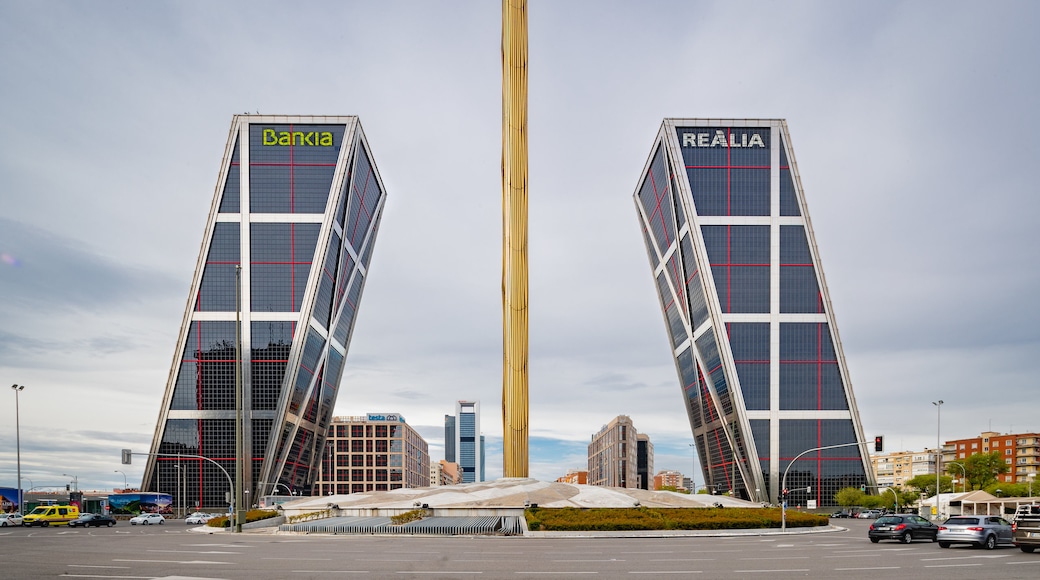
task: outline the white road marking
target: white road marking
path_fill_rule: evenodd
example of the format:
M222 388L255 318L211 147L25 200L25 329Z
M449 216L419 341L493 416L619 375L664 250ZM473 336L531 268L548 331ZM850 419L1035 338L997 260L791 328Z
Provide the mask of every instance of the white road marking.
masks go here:
M739 573L767 573L790 572L809 572L809 569L764 569L760 570L734 570L734 572Z
M845 568L836 568L835 571L855 571L878 570L888 570L901 569L897 566L892 566L890 567L867 567Z
M166 563L187 564L210 565L217 565L215 564L227 565L234 564L231 562L207 561L196 560L192 561L168 560L131 559L114 559L113 562L126 562L149 563Z

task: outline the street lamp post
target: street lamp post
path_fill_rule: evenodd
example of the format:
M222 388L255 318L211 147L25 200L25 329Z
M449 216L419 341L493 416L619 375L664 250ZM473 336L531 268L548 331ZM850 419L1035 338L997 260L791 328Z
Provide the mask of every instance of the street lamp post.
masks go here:
M18 502L18 510L20 516L24 513L22 491L20 465L20 431L19 392L24 390L25 386L16 384L11 387L14 390L16 399L16 454L17 470Z
M695 481L696 467L696 448L695 443L691 443L687 445L689 445L691 449L691 473L690 477L692 490L691 489L691 493L695 493L696 487ZM705 486L707 483L705 481Z
M937 436L936 459L936 500L935 505L936 517L939 518L940 486L941 462L941 438L940 434L941 416L941 405L945 402L941 399L936 402L931 403L937 407Z
M804 451L795 456L788 465L783 474L781 484L780 496L782 509L782 532L786 532L786 489L786 477L789 470L797 460L808 453L812 452L859 445L866 445L863 440L858 442L841 444L819 447L811 448Z
M72 478L72 491L74 492L78 492L78 476L74 475L66 474L62 473L63 476Z
M1029 494L1030 500L1032 497L1032 483L1036 476L1036 473L1029 473L1027 476L1027 480L1029 487L1028 496Z
M962 491L966 492L966 471L964 467L961 463L957 462L949 462L948 465L951 466L955 466L962 470ZM955 487L953 491L955 492Z

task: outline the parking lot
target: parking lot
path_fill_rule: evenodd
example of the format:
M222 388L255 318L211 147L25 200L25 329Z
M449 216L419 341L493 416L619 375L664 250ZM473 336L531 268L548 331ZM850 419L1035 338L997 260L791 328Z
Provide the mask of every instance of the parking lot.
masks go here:
M912 576L915 580L971 578L1032 579L1040 577L1040 554L1026 554L1012 547L989 551L960 546L944 550L931 542L871 544L867 537L868 520L832 520L847 530L830 533L715 537L606 538L433 537L285 535L269 533L196 533L176 519L161 526L130 526L123 522L112 528L68 529L64 527L0 529L0 544L5 548L4 578L201 578L242 579L273 578L406 578L410 577L493 578L597 576L604 579L648 576L719 578L814 578L875 579L880 575Z

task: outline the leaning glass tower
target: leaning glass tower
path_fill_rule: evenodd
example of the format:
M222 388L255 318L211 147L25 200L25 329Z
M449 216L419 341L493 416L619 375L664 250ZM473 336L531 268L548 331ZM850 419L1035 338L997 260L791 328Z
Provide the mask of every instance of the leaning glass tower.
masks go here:
M187 508L227 506L228 479L221 467L234 477L236 444L235 430L236 318L240 316L245 453L248 458L244 487L250 504L264 494L307 491L314 479L331 417L385 199L385 191L357 116L236 115L233 119L172 364L141 489L174 495L174 505ZM241 314L236 306L236 286L240 294ZM212 461L178 455L204 456Z
M834 505L833 494L844 487L875 486L866 444L810 452L793 462L802 452L815 448L865 441L786 123L782 120L665 119L661 127L634 196L636 206L704 478L710 489L757 501L779 502L784 471L791 504Z

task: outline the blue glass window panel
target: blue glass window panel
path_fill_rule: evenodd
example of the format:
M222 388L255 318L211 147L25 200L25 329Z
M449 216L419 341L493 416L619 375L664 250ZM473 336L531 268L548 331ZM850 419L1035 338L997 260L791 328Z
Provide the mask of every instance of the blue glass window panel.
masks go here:
M314 375L317 371L318 361L324 346L324 340L315 329L309 328L306 341L290 404L289 411L297 415L301 414L303 404L307 389Z
M837 361L830 335L828 325L824 323L780 323L780 361L800 362Z
M724 313L768 313L770 303L769 266L737 267L718 266L720 267L711 267L721 307Z
M292 342L295 323L288 321L251 322L252 361L251 362L252 408L256 410L276 410L280 401L281 391Z
M761 469L764 474L769 474L769 463L770 459L769 455L770 445L769 435L770 431L770 422L767 420L750 420L751 433L755 444ZM769 478L766 476L766 489L762 491L769 497Z
M770 226L726 225L701 226L703 237L710 264L715 265L756 265L769 267L770 261Z
M214 231L204 269L196 306L196 311L217 311L228 312L236 310L236 268L240 262L240 227L238 223L216 222Z
M770 216L770 172L767 166L763 169L731 169L729 180L730 215L739 216Z
M812 266L782 266L780 270L780 313L824 313L822 297L817 282L815 270Z
M359 252L370 225L375 216L375 211L382 196L373 168L364 149L358 149L357 166L350 181L346 225L344 231L344 237L355 251Z
M236 138L231 161L228 171L223 190L219 210L220 213L238 213L240 210L240 175L239 146Z
M731 323L726 325L728 331L738 377L746 408L750 410L769 410L770 376L770 340L769 323Z
M780 216L801 216L800 212L793 177L793 173L790 168L786 151L785 144L781 141L780 154Z
M191 323L183 351L174 390L172 409L218 410L234 408L236 345L235 323L231 321L196 321Z
M299 311L305 290L321 224L265 223L254 223L251 228L251 307L253 311L284 312Z
M325 329L329 328L333 305L335 278L338 272L337 261L340 252L341 240L334 231L330 238L330 243L325 255L325 262L319 277L319 287L315 303L313 316Z
M655 153L638 195L655 241L662 253L666 251L676 237L673 212L674 207L669 188L669 178L663 148L659 146Z
M293 201L292 212L297 213L325 213L334 174L335 166L329 165L327 166L298 166L293 168Z
M685 284L689 301L689 310L691 318L691 327L696 329L707 320L708 315L699 266L691 242L691 235L687 234L682 238L680 246L686 278Z
M359 272L354 277L349 290L341 307L342 312L336 326L334 337L340 344L346 344L354 320L363 282L363 277Z
M674 349L687 339L687 334L676 302L669 288L665 275L662 274L657 277L658 288L669 325L669 332L672 339L672 346Z

